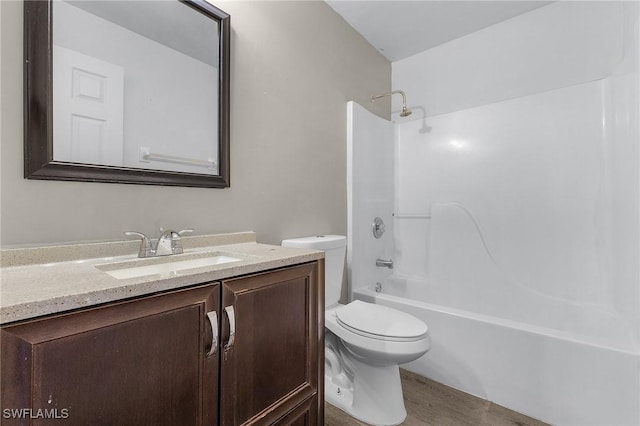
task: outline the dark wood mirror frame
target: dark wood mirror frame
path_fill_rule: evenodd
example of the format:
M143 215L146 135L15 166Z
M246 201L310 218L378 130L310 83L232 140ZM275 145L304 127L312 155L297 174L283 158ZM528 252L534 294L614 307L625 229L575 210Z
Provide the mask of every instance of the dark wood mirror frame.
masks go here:
M229 151L230 129L230 16L203 0L178 0L196 10L217 21L219 32L219 70L218 143L219 175L212 175L110 166L91 165L58 161L53 160L52 29L52 0L34 0L24 2L24 162L25 178L31 179L120 183L196 187L222 188L230 186L230 155Z

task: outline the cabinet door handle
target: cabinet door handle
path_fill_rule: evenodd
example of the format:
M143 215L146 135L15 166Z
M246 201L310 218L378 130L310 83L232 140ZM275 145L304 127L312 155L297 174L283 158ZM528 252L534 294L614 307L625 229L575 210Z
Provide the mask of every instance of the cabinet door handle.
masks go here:
M208 357L216 353L218 345L218 324L217 315L216 311L211 311L206 314L211 326L212 336L212 343L210 348L206 355Z
M224 310L228 318L229 322L229 339L226 345L225 344L225 349L229 349L233 346L235 338L235 316L234 307L231 305L224 308Z

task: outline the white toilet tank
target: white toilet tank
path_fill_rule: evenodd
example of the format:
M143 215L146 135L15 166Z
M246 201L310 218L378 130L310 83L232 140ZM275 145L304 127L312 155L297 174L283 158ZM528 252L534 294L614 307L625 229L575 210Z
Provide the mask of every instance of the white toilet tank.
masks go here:
M323 251L325 252L325 306L328 307L338 303L341 293L346 247L346 237L339 235L321 235L306 237L282 240L282 247L302 248Z

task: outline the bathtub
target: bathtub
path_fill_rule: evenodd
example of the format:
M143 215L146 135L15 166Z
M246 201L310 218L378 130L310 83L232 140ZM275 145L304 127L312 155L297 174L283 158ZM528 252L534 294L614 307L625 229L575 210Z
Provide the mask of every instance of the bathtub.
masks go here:
M353 298L398 309L416 316L428 324L432 339L432 349L421 358L402 367L413 372L543 421L559 425L640 425L640 378L637 374L640 358L637 350L615 346L577 333L559 331L554 329L424 302L411 295L391 294L406 291L406 286L399 285L397 279L390 277L384 281L380 292L369 286L353 290Z

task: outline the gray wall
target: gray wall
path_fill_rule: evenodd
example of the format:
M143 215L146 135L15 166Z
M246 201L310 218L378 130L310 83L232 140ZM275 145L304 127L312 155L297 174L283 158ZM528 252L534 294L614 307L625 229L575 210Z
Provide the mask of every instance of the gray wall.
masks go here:
M215 2L232 17L231 158L231 189L178 188L114 184L34 181L23 179L22 54L22 1L0 1L1 172L1 215L0 242L2 247L77 241L122 239L124 229L154 234L158 227L182 228L193 227L200 233L210 233L255 230L261 242L278 243L282 238L319 233L346 233L346 100L355 100L381 116L388 116L390 103L370 104L368 95L391 90L391 65L323 1L277 2Z

